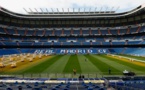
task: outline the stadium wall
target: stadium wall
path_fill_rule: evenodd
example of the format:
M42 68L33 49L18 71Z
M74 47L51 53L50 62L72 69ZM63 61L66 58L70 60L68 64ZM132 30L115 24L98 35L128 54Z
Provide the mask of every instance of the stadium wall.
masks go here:
M50 49L50 48L43 49L41 48L35 49L31 48L33 49L0 49L0 56L5 55L17 54L28 53L43 54L109 54L107 53L114 54L130 54L140 56L144 56L145 54L145 48L57 48L53 49L55 48Z

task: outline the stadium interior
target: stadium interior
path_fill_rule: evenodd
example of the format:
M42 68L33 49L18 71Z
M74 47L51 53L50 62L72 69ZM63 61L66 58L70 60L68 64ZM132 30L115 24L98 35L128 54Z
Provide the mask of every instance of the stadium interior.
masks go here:
M0 90L145 90L145 66L144 62L145 56L145 5L140 5L140 6L128 12L116 13L113 11L107 12L103 11L99 12L66 12L60 13L56 12L52 13L45 12L32 12L27 14L22 14L13 12L6 9L2 7L0 9L0 74ZM74 59L80 63L86 65L90 65L89 69L83 72L83 68L86 70L85 66L79 67L77 64L70 61L69 66L63 66L63 64L68 63L62 59L72 60ZM90 74L92 65L95 67L106 69L102 70L98 73L97 70ZM126 67L128 70L136 74L125 74L118 71L123 71ZM65 69L61 72L56 70L59 69L61 65L66 68L71 68L68 71ZM77 75L72 74L72 70L75 72L74 68L77 68ZM86 64L80 62L80 58L85 60ZM44 67L50 67L45 71L41 71ZM102 66L110 63L109 69L108 71L108 66ZM29 70L25 70L26 66L31 68ZM98 59L103 61L94 61ZM56 71L55 74L52 70ZM77 65L72 65L70 64L75 64ZM35 68L34 72L32 70ZM112 74L110 74L112 69ZM81 67L80 72L79 69Z

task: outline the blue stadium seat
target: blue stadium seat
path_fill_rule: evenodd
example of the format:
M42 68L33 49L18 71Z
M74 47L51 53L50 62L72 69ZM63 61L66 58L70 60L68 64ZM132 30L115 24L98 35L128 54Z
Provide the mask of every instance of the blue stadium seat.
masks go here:
M45 36L51 36L53 31L51 30L45 30Z
M110 33L113 35L117 35L118 34L118 30L116 29L112 29L114 30L110 30Z
M102 45L111 45L110 42L102 42Z
M126 34L127 33L127 29L120 29L119 32L119 34Z
M73 30L73 34L80 35L80 30Z
M112 42L112 45L125 45L125 42Z
M7 30L9 34L16 34L14 30L15 29L5 29Z
M80 42L84 42L85 40L85 38L77 38L77 41Z
M82 34L88 34L89 36L90 32L89 30L88 30L82 30Z
M73 45L81 45L81 43L79 42L73 42Z
M143 26L141 27L139 32L142 33L140 32L145 32L145 26Z
M42 45L52 45L52 42L43 42Z
M54 42L53 45L61 45L61 43L59 42Z
M100 42L92 42L92 45L101 45Z
M6 45L13 45L17 46L17 43L15 42L2 42Z
M23 35L24 37L26 30L17 30L18 34Z
M142 41L128 41L127 43L130 45L133 45L138 44Z
M69 36L70 34L71 36L71 30L64 30L64 34Z
M0 27L0 33L6 33L3 28Z
M62 35L62 30L55 30L55 35L58 36Z
M42 42L36 42L32 45L37 46L41 46L42 44Z
M38 36L43 36L44 32L44 30L36 30L36 31L35 35Z
M63 42L63 45L72 45L72 43L70 42Z
M27 34L25 35L32 36L34 35L34 30L27 30Z
M89 42L83 42L82 45L91 45L91 43Z
M66 42L67 40L67 38L59 38L59 42Z
M98 34L99 34L98 30L91 30L91 32L93 35Z
M132 28L130 29L130 33L136 33L136 32L138 29L138 27L134 28Z
M109 30L100 30L101 34L104 35L109 34L108 31Z

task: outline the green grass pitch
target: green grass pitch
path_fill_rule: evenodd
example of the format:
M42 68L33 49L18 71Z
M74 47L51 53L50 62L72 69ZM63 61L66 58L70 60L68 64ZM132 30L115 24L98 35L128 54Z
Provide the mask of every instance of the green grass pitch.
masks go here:
M111 75L122 75L122 71L126 69L127 70L136 72L138 74L144 74L145 72L145 66L136 65L130 62L126 62L121 60L119 60L115 58L109 57L106 55L91 55L87 54L89 55L55 55L50 58L49 58L46 60L45 61L33 66L34 67L28 67L23 70L24 71L18 71L14 73L17 74L33 73L37 74L41 73L51 73L56 74L54 73L67 74L71 74L73 73L73 69L76 69L78 74L95 74L108 75L108 70L110 67L111 71ZM120 55L127 57L142 60L144 60L144 57L140 57L127 55Z

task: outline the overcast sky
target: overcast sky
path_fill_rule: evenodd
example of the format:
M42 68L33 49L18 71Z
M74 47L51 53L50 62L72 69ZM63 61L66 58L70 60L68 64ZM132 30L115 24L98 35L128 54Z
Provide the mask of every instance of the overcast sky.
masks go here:
M78 8L80 8L80 11L84 11L84 7L85 9L85 11L90 11L88 10L94 11L97 6L97 9L96 10L100 11L101 7L103 7L102 11L103 10L108 10L110 11L111 9L116 10L119 6L119 10L118 8L117 12L127 11L132 9L140 5L145 4L145 0L0 0L0 6L8 9L12 11L21 13L25 13L25 10L22 8L26 8L27 11L31 11L28 9L31 8L33 12L34 11L35 11L34 7L35 8L39 11L41 11L40 8L42 8L45 12L47 7L48 11L52 11L53 8L53 11L57 11L56 7L60 11L62 11L62 8L64 8L64 11L67 11L69 7L69 11L73 11L73 8L75 8L75 11L78 11Z

